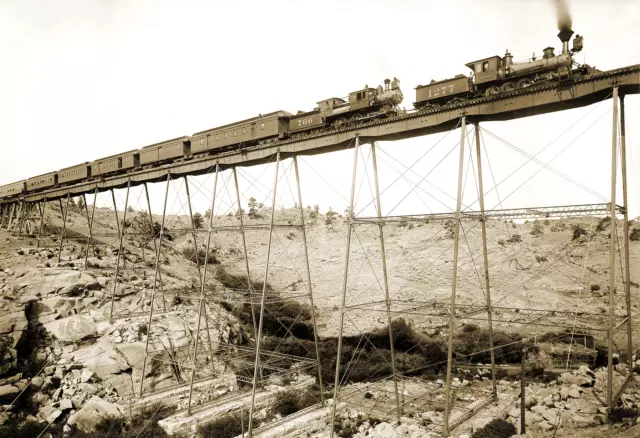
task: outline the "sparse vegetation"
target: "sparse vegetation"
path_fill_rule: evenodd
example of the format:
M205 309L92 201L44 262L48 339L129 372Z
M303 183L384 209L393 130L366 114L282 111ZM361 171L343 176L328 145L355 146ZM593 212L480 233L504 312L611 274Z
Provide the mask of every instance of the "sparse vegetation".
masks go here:
M512 234L506 241L506 243L512 244L514 243L518 243L522 242L522 238L520 234Z
M640 411L637 409L626 407L616 407L611 409L608 415L608 423L617 423L621 422L625 419L632 419L635 423L640 416Z
M540 263L547 262L548 260L546 256L542 255L536 255L535 257L537 262Z
M199 426L197 433L200 438L233 438L246 432L249 422L249 415L248 411L243 411L245 412L234 414L229 414L221 417L211 422ZM254 419L254 427L256 422Z
M197 211L194 215L193 213L192 221L192 225L195 229L199 229L203 228L204 222L204 220L202 214L198 212Z
M273 405L273 411L283 416L287 416L320 402L320 393L318 388L314 387L303 391L292 389L279 393L275 398Z
M597 284L592 284L590 287L591 292L596 292L600 290L602 288Z
M578 224L576 224L572 226L573 231L572 236L572 240L577 240L581 238L582 236L586 236L588 234L586 230Z
M205 261L205 258L207 258L207 265L214 265L219 263L215 249L210 249L208 257L205 248L199 248L196 255L196 250L191 246L183 248L182 253L185 258L195 263L197 262L200 265L204 265Z
M537 223L536 222L533 226L531 231L530 234L536 236L540 236L544 234L544 228L541 224Z
M77 430L73 431L70 436L74 438L155 438L169 437L166 433L157 423L157 421L170 415L175 411L175 407L171 407L160 404L155 404L142 409L128 421L121 419L106 419L101 421L96 427L95 431L91 433L87 433ZM1 435L4 436L14 436L12 435Z
M477 430L473 433L472 438L508 438L517 434L517 431L514 425L501 418L496 418L491 421L485 426L482 428Z
M633 228L630 233L629 237L630 241L640 241L640 228Z
M337 213L333 211L331 207L329 207L329 209L325 215L325 223L328 227L329 226L333 225L333 222L335 218L337 215Z

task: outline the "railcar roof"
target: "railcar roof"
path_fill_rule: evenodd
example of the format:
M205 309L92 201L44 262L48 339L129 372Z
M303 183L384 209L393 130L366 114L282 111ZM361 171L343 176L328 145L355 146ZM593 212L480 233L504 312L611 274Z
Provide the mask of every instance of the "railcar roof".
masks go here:
M89 162L86 162L72 166L66 167L59 170L58 172L60 172L82 166L86 166L90 163Z
M173 139L160 142L145 146L141 149L151 148L149 147L154 147L170 143L175 142L179 140L186 141L187 141L191 138L188 136L180 136L182 137L177 137Z
M53 175L54 174L58 172L56 171L52 171L47 173L38 175L33 177L28 178L27 181L28 181L45 176Z
M134 149L129 151L113 155L105 157L102 157L94 160L91 162L98 162L109 159L118 157L132 153L138 152L139 151L138 149Z
M475 63L486 61L496 59L501 60L503 59L499 56L495 55L493 56L481 59L465 64L468 68L473 68L473 65L477 64Z
M229 124L216 127L194 133L193 135L198 135L225 128L242 125L250 122L278 117L290 117L292 116L289 112L282 110L272 112L247 119Z

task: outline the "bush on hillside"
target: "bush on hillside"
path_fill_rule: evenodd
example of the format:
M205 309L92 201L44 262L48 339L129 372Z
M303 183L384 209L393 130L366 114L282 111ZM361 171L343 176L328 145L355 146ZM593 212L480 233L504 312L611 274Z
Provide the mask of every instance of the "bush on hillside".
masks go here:
M508 438L517 434L517 431L514 425L510 423L503 419L499 419L495 418L484 427L475 431L472 436L472 438Z

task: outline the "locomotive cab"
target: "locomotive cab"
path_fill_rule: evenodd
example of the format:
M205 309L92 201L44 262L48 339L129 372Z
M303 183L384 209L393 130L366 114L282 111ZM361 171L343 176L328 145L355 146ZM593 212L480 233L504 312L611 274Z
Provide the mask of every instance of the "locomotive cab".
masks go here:
M370 107L374 103L372 102L375 89L367 87L364 89L349 93L349 102L351 110L358 110Z
M466 64L465 65L473 71L476 85L494 81L501 79L499 66L502 64L502 58L498 56L491 56L493 57L486 58Z

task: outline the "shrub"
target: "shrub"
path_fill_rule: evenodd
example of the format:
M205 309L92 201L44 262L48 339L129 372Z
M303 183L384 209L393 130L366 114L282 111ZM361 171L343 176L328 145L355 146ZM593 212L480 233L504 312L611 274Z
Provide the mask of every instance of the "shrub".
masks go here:
M148 333L148 328L146 323L142 323L138 328L138 333L140 336L147 335Z
M319 392L310 389L305 391L293 390L289 390L281 392L276 396L273 406L273 410L283 416L287 416L320 402L320 397Z
M507 438L516 435L517 431L514 425L510 423L503 419L494 419L484 427L475 431L472 436L472 438Z
M637 418L640 416L640 412L636 409L625 407L616 407L611 409L608 415L608 422L612 423L616 423L621 422L626 418Z
M536 255L536 260L538 263L547 262L548 260L546 256L540 255Z
M632 241L640 241L640 228L633 228L630 233L629 239Z
M501 246L505 246L506 243L504 239L499 239L497 243Z
M249 414L245 412L242 414L230 414L208 423L199 426L197 432L199 437L204 438L233 438L246 432L249 422Z
M595 284L592 284L590 287L591 292L596 292L600 290L601 289L599 285Z
M540 236L544 234L544 229L542 225L538 224L534 224L530 233L532 235L536 236Z
M576 224L572 226L573 229L572 240L577 240L584 236L588 234L586 230L582 227L581 226Z
M195 263L197 262L200 265L204 265L206 256L206 250L202 248L198 249L196 258L196 252L194 248L189 246L190 247L185 247L182 251L183 256L187 259ZM213 265L219 263L215 250L210 250L207 262L208 265Z
M520 234L513 234L506 242L511 244L512 243L518 243L522 242L522 238Z
M610 217L606 217L601 219L596 227L596 231L598 232L602 232L603 231L610 225L611 219Z

